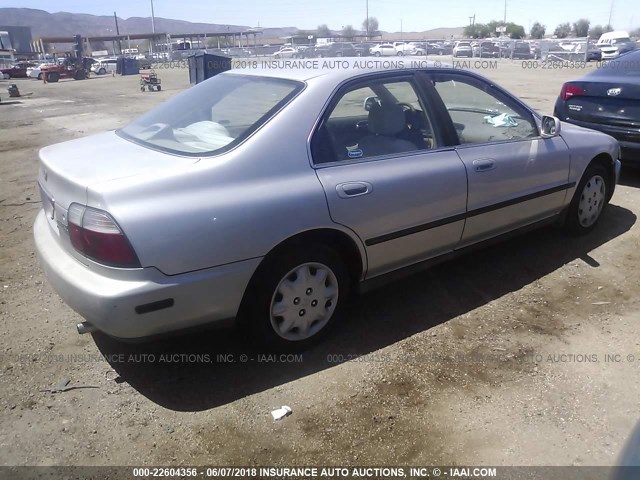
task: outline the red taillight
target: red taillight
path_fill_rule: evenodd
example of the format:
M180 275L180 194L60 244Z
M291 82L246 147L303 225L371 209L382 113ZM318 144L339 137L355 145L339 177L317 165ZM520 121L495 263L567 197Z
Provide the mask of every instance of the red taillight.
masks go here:
M111 266L131 268L140 266L139 260L127 239L115 222L107 212L102 211L74 203L70 205L67 216L70 239L74 248L84 255L100 263Z
M585 94L586 90L579 86L571 84L564 84L561 90L560 97L565 101L575 96L580 96Z

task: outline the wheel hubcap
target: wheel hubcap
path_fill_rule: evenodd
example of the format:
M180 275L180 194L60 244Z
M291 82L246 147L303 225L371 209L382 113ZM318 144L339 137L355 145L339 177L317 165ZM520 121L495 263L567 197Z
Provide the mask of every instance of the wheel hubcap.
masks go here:
M278 285L272 298L270 309L270 321L275 332L281 337L287 340L298 341L310 338L324 328L331 318L337 305L338 297L338 284L336 276L330 268L320 263L306 263L293 269L282 278Z
M578 219L582 227L590 227L596 222L604 206L606 194L606 189L604 179L598 175L594 175L586 183L582 192L578 206Z

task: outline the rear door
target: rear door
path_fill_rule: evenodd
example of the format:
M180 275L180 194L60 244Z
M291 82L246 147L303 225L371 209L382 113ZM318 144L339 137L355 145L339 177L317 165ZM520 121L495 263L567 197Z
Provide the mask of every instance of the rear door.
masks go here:
M544 139L540 137L537 123L530 111L516 100L484 79L461 72L435 72L431 76L437 92L453 122L460 143L456 150L465 166L468 179L468 200L466 220L461 246L471 244L518 228L559 213L563 205L567 190L573 186L568 182L570 159L568 148L561 137Z
M412 73L399 75L379 74L347 84L335 96L312 138L311 151L317 175L324 189L332 219L354 231L366 246L368 265L367 278L378 275L452 250L459 241L463 230L467 188L465 167L453 148L444 146L438 127L431 116L429 104L421 93ZM404 110L399 128L387 124L388 117L373 118L372 107L374 103L385 108L400 108ZM383 126L377 123L384 118Z

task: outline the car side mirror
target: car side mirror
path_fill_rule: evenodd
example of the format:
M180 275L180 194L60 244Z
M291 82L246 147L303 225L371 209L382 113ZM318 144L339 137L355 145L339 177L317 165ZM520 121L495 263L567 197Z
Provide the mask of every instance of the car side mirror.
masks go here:
M551 116L543 116L541 123L541 136L544 138L551 138L555 137L559 135L561 131L561 121L557 117Z
M374 104L381 105L381 103L378 97L376 96L369 96L371 97L367 97L364 101L363 107L365 111L369 112L373 106Z

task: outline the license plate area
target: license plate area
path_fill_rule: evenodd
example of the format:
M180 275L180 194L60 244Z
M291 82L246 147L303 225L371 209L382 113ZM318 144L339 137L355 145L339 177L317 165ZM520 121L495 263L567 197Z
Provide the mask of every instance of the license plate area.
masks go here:
M47 216L49 220L55 220L55 199L50 195L46 191L40 183L39 185L41 199L44 211Z

